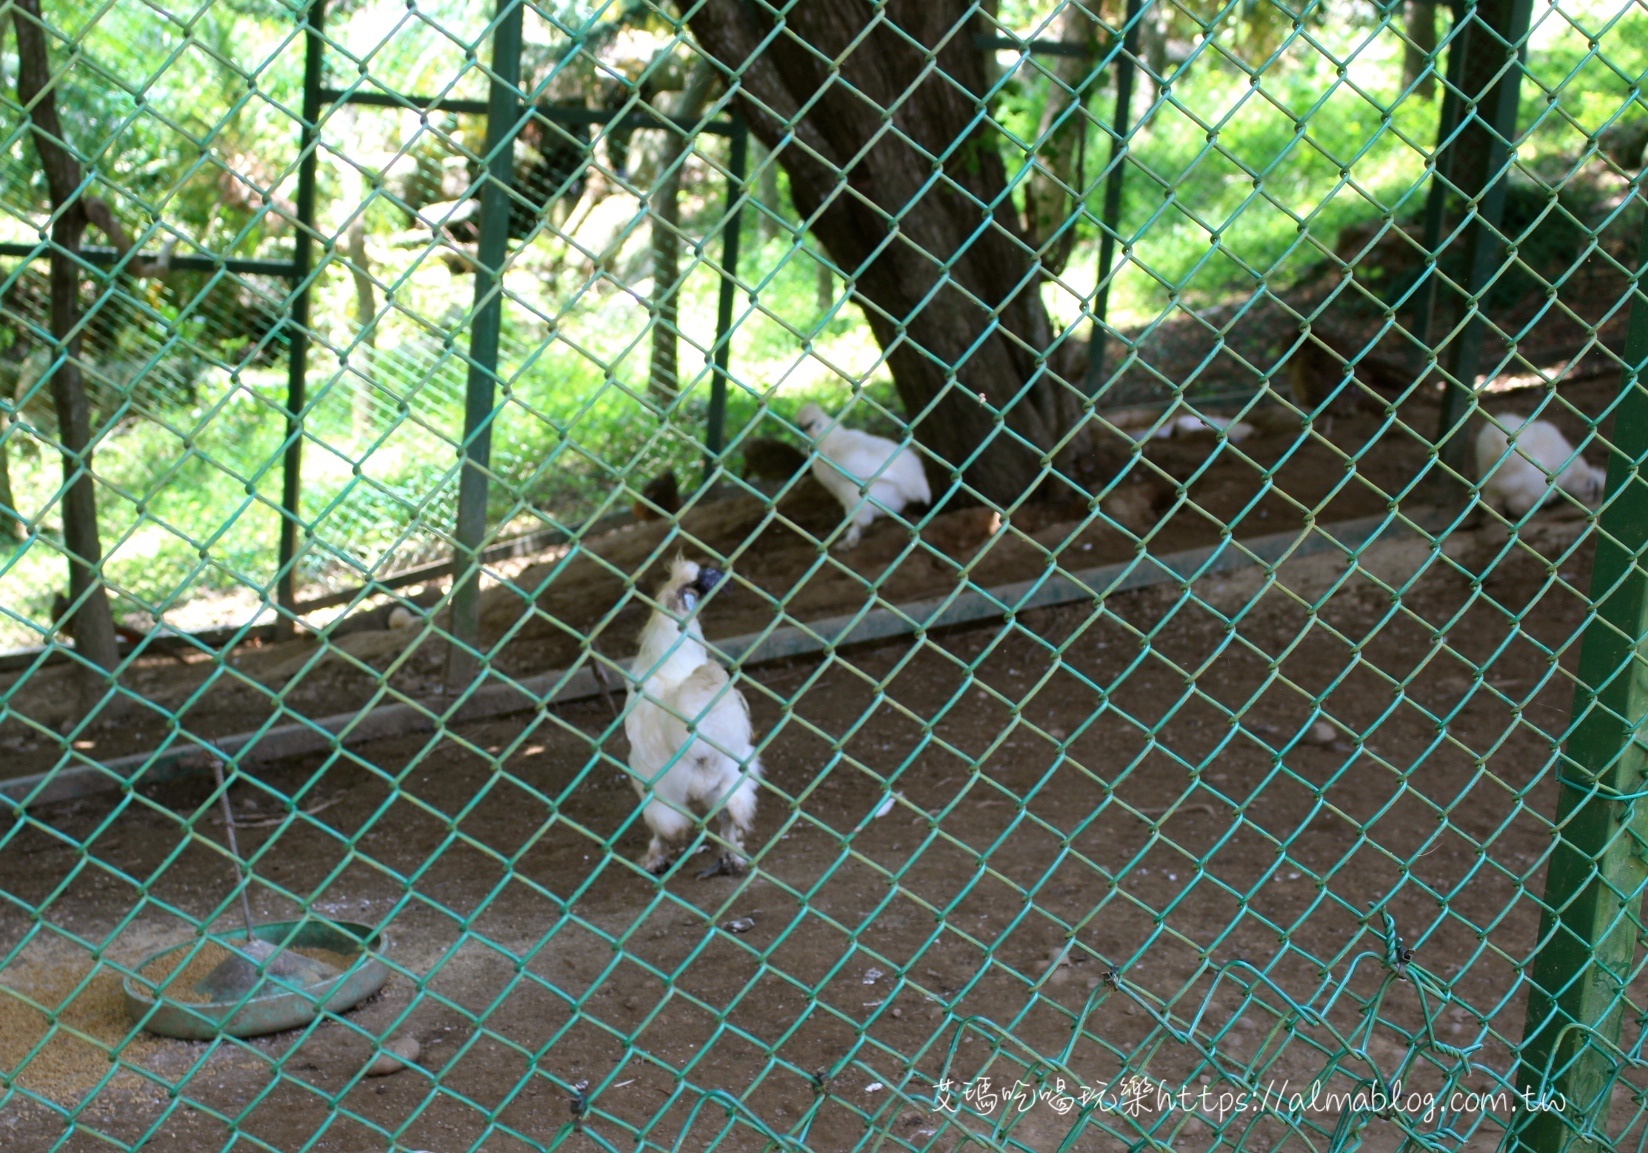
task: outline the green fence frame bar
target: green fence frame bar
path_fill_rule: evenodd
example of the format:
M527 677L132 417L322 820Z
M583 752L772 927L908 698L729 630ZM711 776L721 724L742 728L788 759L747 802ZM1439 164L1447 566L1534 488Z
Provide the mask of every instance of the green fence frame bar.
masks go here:
M1603 1140L1579 1140L1580 1130L1605 1134L1612 1089L1625 1060L1618 1048L1628 983L1636 973L1642 897L1648 878L1648 753L1643 730L1648 717L1648 394L1642 374L1648 366L1648 299L1644 296L1648 233L1645 226L1639 252L1621 399L1615 411L1606 504L1599 520L1589 599L1597 608L1584 634L1570 735L1562 758L1555 841L1548 868L1538 952L1535 957L1517 1081L1526 1095L1569 1103L1564 1111L1527 1112L1519 1118L1515 1148L1532 1153L1552 1153L1570 1147L1603 1148Z
M1464 7L1457 2L1450 5L1454 23L1454 33L1449 44L1436 144L1423 218L1422 246L1429 262L1415 297L1416 318L1413 335L1430 356L1434 354L1431 344L1435 331L1435 314L1441 280L1436 265L1449 192L1451 141L1457 129L1462 112L1461 73L1471 26L1464 21Z
M973 37L973 43L984 50L1012 50L1033 55L1064 56L1074 58L1091 56L1091 52L1084 46L1051 39L1035 39L1023 40L1001 35L978 35Z
M322 37L326 0L312 0L306 9L304 25L305 56L300 135L299 174L291 272L293 291L289 325L286 439L282 470L282 509L277 562L277 636L290 636L295 629L296 591L296 564L301 498L302 415L306 402L309 309L318 157L317 152L324 45Z
M168 267L175 271L224 271L232 274L272 276L291 279L295 273L291 261L281 261L210 256L173 255L169 258ZM14 243L0 243L0 258L19 258L27 260L50 259L49 245L44 243L37 245ZM76 256L88 264L113 265L122 258L114 248L100 247L82 247ZM159 254L137 253L130 258L135 261L158 259Z
M475 650L479 636L479 553L486 532L491 440L503 304L502 275L507 253L514 150L521 104L519 90L524 0L498 0L497 23L494 31L486 144L487 177L482 190L463 432L453 566L448 684L457 689L473 680L478 666Z
M478 637L478 582L485 529L493 397L501 323L502 296L496 289L506 253L510 187L513 182L513 146L520 119L519 62L522 40L522 7L518 4L501 20L494 36L494 74L503 75L499 65L508 64L515 89L505 93L509 107L501 111L496 78L488 101L317 87L320 102L419 111L439 111L488 116L487 158L490 174L482 193L480 238L477 247L476 306L473 319L454 555L452 613L453 645L449 658L449 683L467 682L476 667L472 650ZM723 257L718 296L717 327L711 355L712 379L706 426L706 482L710 478L724 448L726 397L748 154L748 128L738 116L701 122L671 117L643 105L618 111L563 105L537 104L530 114L555 123L572 126L603 125L620 129L651 129L671 126L692 133L726 136L731 142L727 188L728 212L722 226ZM504 35L513 36L512 62L501 55ZM508 129L503 139L494 134L497 124ZM501 221L489 233L489 221Z
M623 111L609 111L574 105L537 104L532 108L533 115L558 124L579 126L608 125L622 129L676 127L690 133L731 136L735 129L731 118L701 123L668 116L641 104ZM444 111L461 114L486 115L491 105L488 101L323 88L322 99L326 102L423 112Z
M722 267L718 289L717 324L711 359L711 388L706 421L705 484L710 482L719 464L725 441L725 422L730 349L745 192L748 145L747 124L735 114L732 123L729 170L726 188L726 211L722 225Z
M1117 62L1115 111L1102 209L1096 289L1092 310L1092 333L1090 337L1087 392L1095 397L1103 387L1106 355L1106 319L1116 237L1120 222L1128 135L1130 131L1131 109L1139 35L1139 25L1144 7L1143 0L1128 0L1125 18L1122 51Z
M1518 104L1533 0L1497 0L1493 14L1508 17L1504 29L1495 29L1483 19L1483 5L1477 2L1465 8L1466 32L1459 75L1463 85L1473 84L1472 59L1480 54L1495 54L1506 60L1489 90L1464 94L1461 98L1471 102L1470 117L1486 121L1490 141L1483 153L1483 171L1463 174L1450 161L1449 174L1464 177L1464 186L1477 196L1475 218L1467 223L1464 241L1464 324L1449 347L1444 397L1435 441L1441 460L1460 477L1468 476L1469 439L1466 433L1475 398L1475 382L1480 363L1484 323L1479 298L1491 282L1495 258L1502 249L1499 234L1508 180L1509 142L1516 137Z

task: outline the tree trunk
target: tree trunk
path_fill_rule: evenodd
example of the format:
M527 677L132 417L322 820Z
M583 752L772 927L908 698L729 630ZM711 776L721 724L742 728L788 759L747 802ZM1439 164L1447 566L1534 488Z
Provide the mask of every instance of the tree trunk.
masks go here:
M1084 0L1068 0L1049 28L1049 38L1063 44L1086 49L1091 55L1040 57L1037 64L1048 73L1049 90L1039 124L1030 177L1025 190L1024 226L1031 244L1041 255L1041 264L1054 276L1063 271L1077 238L1073 222L1085 197L1084 151L1091 126L1084 106L1091 89L1085 85L1095 67L1100 25Z
M1409 0L1406 7L1403 82L1404 89L1418 80L1417 95L1428 101L1434 97L1436 90L1436 75L1434 70L1426 71L1428 59L1435 56L1438 41L1437 30L1437 12L1434 0Z
M27 534L27 526L18 511L10 475L10 452L22 406L22 398L24 391L23 362L13 361L9 355L0 367L0 388L3 388L4 400L0 404L0 540L23 540ZM15 345L7 352L15 354L18 350Z
M52 230L53 246L50 261L50 315L58 365L51 378L51 390L57 414L64 479L63 516L71 601L77 605L71 627L77 654L90 663L81 679L82 707L90 712L110 689L106 673L118 664L118 643L101 571L101 551L92 468L90 413L78 360L81 351L78 252L85 229L92 220L89 199L81 195L82 174L78 162L60 142L66 138L56 109L56 96L38 0L15 0L14 23L19 49L18 93L47 180L56 221ZM99 223L108 231L108 209L97 201Z
M9 471L9 437L5 435L11 430L12 422L11 417L0 417L0 538L16 541L24 539L26 532L22 519L18 514Z
M375 387L376 351L375 341L377 308L366 240L363 211L358 213L345 232L344 254L348 261L354 289L354 310L359 342L355 352L356 368L360 378L356 383L351 405L351 432L356 439L364 439L374 433L373 403Z
M973 37L991 33L969 0L814 0L785 8L785 29L775 32L766 8L733 0L703 0L688 19L697 42L736 76L738 104L754 135L773 151L789 175L792 201L845 276L883 351L917 438L947 471L960 472L976 493L1003 507L1023 498L1057 464L1085 449L1084 395L1048 370L1055 340L1040 291L1043 275L1015 217L995 136L982 111L985 63Z
M778 178L779 168L758 141L753 160L758 173L757 186L757 199L763 208L758 214L758 233L765 242L776 237L784 230L783 200Z
M367 209L375 194L374 183L361 163L345 161L340 168L356 209L343 233L341 249L352 281L356 344L349 358L357 376L350 399L351 435L357 442L369 438L376 432L373 405L376 388L376 334L377 304L366 232ZM350 108L345 125L345 131L359 132L361 118L358 109Z
M650 241L652 258L654 315L651 336L651 361L648 392L661 404L670 403L678 389L678 309L681 241L679 207L682 160L691 138L685 131L665 130L649 204ZM692 122L702 117L716 72L700 59L689 73L685 87L669 113L677 120Z

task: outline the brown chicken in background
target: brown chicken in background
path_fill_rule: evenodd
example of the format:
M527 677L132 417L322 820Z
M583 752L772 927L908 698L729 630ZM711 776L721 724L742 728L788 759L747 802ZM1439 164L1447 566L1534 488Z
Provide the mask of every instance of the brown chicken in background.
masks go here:
M1100 509L1103 514L1137 536L1141 536L1160 520L1173 501L1177 490L1154 478L1146 478L1135 475L1134 479L1113 489L1100 503Z
M808 467L809 461L806 453L788 442L769 438L753 438L743 445L744 475L748 478L785 483Z
M641 490L640 498L632 503L632 513L638 521L645 521L666 519L677 515L682 505L678 481L673 469L669 469L646 483Z
M951 557L966 560L1002 531L1003 520L998 510L987 506L978 506L955 511L952 515L936 519L921 531L921 539Z
M1420 374L1389 355L1370 350L1363 353L1360 345L1320 325L1313 325L1311 331L1295 349L1286 362L1288 384L1296 405L1308 412L1315 411L1332 397L1332 409L1347 412L1362 410L1384 411L1387 399L1394 400L1413 386ZM1350 362L1359 356L1354 365L1354 379L1341 389Z

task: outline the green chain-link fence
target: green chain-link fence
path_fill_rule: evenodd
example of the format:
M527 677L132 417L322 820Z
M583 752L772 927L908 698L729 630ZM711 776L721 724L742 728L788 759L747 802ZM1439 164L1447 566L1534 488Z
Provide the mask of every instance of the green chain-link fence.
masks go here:
M1241 5L1155 0L705 0L691 5L225 0L190 6L11 0L3 10L0 183L0 794L0 1145L9 1150L1020 1149L1641 1147L1643 1098L1641 645L1648 621L1643 204L1648 16L1622 1ZM347 1010L306 993L306 1025L257 1038L167 1039L149 992L202 1006L190 985L243 920L356 926L388 981ZM683 824L666 868L648 839Z

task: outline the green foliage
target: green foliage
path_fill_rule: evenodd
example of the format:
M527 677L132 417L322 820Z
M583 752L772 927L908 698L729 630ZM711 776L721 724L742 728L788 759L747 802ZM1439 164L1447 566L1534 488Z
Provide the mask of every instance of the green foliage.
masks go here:
M1120 232L1129 249L1110 301L1122 324L1299 282L1320 273L1342 229L1361 221L1416 218L1438 105L1400 94L1401 42L1385 13L1354 5L1308 7L1299 26L1276 4L1175 6L1155 34L1178 46L1161 92L1140 81ZM304 505L317 518L308 576L333 581L355 569L434 558L446 545L426 527L450 518L465 362L451 328L471 305L471 277L450 270L415 212L440 199L445 164L475 174L482 119L367 110L328 115L321 141L321 235L342 240L359 180L376 196L365 217L378 310L369 353L353 318L355 284L338 256L327 259L313 288L317 334ZM282 424L285 286L278 281L186 271L157 282L121 281L92 314L86 353L104 432L99 469L132 503L106 502L114 574L136 597L159 604L187 583L222 588L271 580ZM67 128L97 179L151 251L171 235L181 251L281 259L289 249L297 154L291 118L299 79L290 10L280 3L243 0L185 16L145 5L118 5L87 22L62 93ZM517 254L510 290L530 307L506 309L503 405L494 432L493 522L513 527L568 522L625 506L640 481L669 467L684 479L699 476L717 277L701 262L687 276L681 297L683 393L667 407L647 395L646 221L638 203L590 251L587 237L543 233ZM1504 307L1560 274L1583 234L1612 212L1580 173L1595 139L1637 95L1632 78L1648 66L1648 17L1597 3L1537 27L1523 114L1528 130L1506 220L1521 261L1495 288L1489 306ZM736 470L742 437L788 435L772 418L813 397L832 408L863 394L854 419L874 424L896 408L889 378L853 304L819 310L817 253L747 214L733 350L727 464ZM616 109L682 82L682 35L653 8L565 5L529 27L527 75L551 99ZM372 86L478 98L486 80L461 46L485 34L485 12L457 1L420 6L420 22L389 20L393 5L364 0L329 7L330 83L353 84L351 59L371 59ZM999 147L1015 187L1023 183L1051 82L1043 68L1023 65L1001 76L990 105L1001 131L973 135L949 162L957 172L977 165L976 148ZM1067 274L1046 292L1055 315L1073 324L1092 281L1107 146L1097 132L1086 151L1086 212ZM724 143L701 140L683 179L683 232L710 242L723 210ZM45 210L35 163L15 134L0 171L0 200L19 221ZM644 168L647 134L624 132L596 142L602 193L617 193ZM56 460L12 441L19 501L51 518ZM1009 3L998 14L1005 28L1043 29L1054 5ZM1367 269L1386 301L1400 300L1414 271ZM1088 86L1090 115L1108 121L1114 96L1106 76ZM34 338L12 328L10 358L28 356ZM39 606L56 577L32 585L18 603ZM36 404L35 427L49 436L51 415Z

